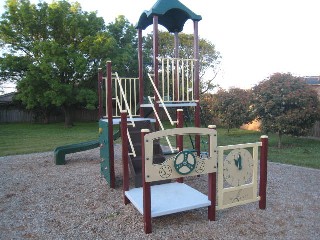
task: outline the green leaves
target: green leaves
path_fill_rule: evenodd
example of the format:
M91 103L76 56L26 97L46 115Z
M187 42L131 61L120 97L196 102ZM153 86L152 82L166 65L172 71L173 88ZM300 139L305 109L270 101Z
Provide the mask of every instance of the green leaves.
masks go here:
M12 80L17 82L18 98L25 104L28 109L45 108L56 106L69 109L77 104L92 108L98 100L95 93L97 68L101 66L103 60L114 51L116 40L105 31L106 27L102 18L96 16L96 13L89 13L82 10L80 4L67 1L55 1L50 4L41 2L36 5L27 0L6 0L5 13L1 16L0 27L0 41L7 51L0 60L1 77L2 81Z
M291 134L295 136L306 135L319 116L318 114L319 102L316 92L311 89L301 78L292 76L290 73L276 73L271 75L269 79L263 81L253 89L253 102L257 115L262 121L262 126L264 131L278 133L279 135L284 134Z
M251 122L254 118L251 112L252 111L251 104L251 91L241 89L237 88L233 88L228 91L221 89L215 94L211 96L207 94L202 100L202 102L207 104L207 108L212 110L211 114L220 120L221 124L227 126L228 130L232 128L237 128L246 123Z

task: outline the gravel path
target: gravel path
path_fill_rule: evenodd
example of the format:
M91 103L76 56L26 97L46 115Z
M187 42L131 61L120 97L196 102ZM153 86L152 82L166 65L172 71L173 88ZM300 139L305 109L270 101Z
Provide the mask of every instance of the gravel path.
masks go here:
M0 157L0 239L269 239L320 239L320 170L270 163L268 166L267 210L259 210L258 203L254 203L218 211L214 222L208 222L206 208L155 218L152 221L153 232L148 235L144 234L142 216L132 205L124 205L122 200L121 179L121 164L119 152L119 145L116 145L116 189L110 189L104 180L100 179L99 149L67 155L67 165L57 166L53 163L53 152L4 157ZM205 177L188 178L188 184L192 185L205 192L207 187Z

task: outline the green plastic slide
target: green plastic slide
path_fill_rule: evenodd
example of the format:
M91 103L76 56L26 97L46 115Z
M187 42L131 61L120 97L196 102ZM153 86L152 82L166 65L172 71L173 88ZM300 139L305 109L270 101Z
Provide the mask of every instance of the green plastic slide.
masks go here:
M62 146L57 147L54 151L54 157L56 166L57 165L63 165L66 163L65 160L65 155L67 154L84 151L99 147L99 141L97 140L93 140L91 141L83 142L81 143L73 144Z

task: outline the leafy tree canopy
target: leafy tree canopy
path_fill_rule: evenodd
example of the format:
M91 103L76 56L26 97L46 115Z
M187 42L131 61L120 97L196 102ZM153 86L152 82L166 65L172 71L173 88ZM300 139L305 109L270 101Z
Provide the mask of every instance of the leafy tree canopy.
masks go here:
M296 77L289 73L276 73L253 88L253 101L255 113L262 122L262 129L266 132L278 133L279 137L279 147L281 147L281 136L284 134L290 134L295 136L306 135L310 129L319 117L319 101L316 92L308 85L305 82L302 78Z
M228 132L232 128L238 128L242 125L250 122L253 120L251 112L250 104L251 96L251 91L238 88L232 88L228 90L220 89L217 93L213 95L213 99L211 99L211 107L213 115L219 119L223 125L227 126Z
M138 76L138 65L137 36L137 32L134 26L122 15L119 15L115 20L115 22L110 23L107 27L107 31L116 41L116 45L114 49L114 53L107 57L112 61L113 71L117 71L120 77L129 77Z
M123 65L136 56L133 52L135 40L133 36L134 27L128 23L123 16L118 17L115 22L106 27L103 19L97 16L95 12L87 12L82 10L79 3L70 3L66 0L55 1L50 4L43 2L36 4L31 4L29 0L6 0L5 11L1 18L0 25L0 44L6 50L0 60L0 80L5 81L17 81L18 97L25 104L28 109L48 109L50 105L61 107L65 114L66 125L72 125L71 112L75 105L81 104L89 108L94 108L97 101L96 86L97 68L104 66L107 58L111 59L115 56L115 66ZM121 54L116 50L121 49Z

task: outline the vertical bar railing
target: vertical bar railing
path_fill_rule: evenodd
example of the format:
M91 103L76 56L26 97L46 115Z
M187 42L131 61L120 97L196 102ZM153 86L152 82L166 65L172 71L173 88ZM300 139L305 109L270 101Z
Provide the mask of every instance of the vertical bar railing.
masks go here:
M121 79L119 77L117 71L115 74L118 85L119 85L120 95L121 110L127 110L129 115L130 120L133 126L135 127L135 125L132 113L127 100L126 97L125 91L124 91L122 86ZM123 109L122 104L122 99L125 105L125 109ZM126 84L125 85L126 87Z
M114 91L114 95L112 99L119 102L121 104L116 104L115 106L115 110L113 114L114 117L120 117L120 112L123 110L128 110L128 112L129 116L133 117L134 116L140 116L137 112L138 98L137 100L138 95L137 90L138 85L137 84L139 80L138 78L119 78L118 74L114 72L113 77Z
M161 95L164 102L168 102L195 101L194 96L194 77L195 79L194 71L196 59L169 58L158 57L157 59L161 65L160 70L161 68L160 75L161 73L160 81Z

